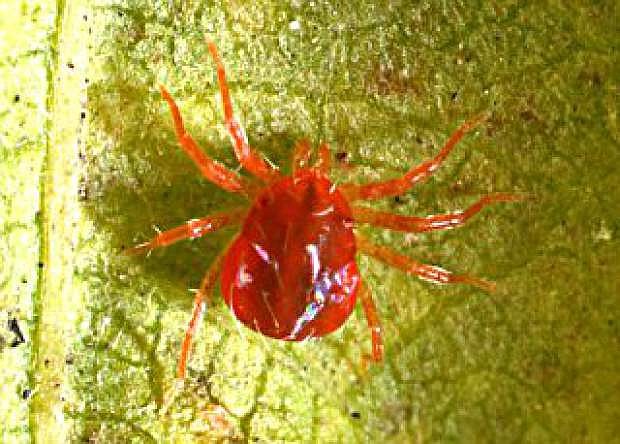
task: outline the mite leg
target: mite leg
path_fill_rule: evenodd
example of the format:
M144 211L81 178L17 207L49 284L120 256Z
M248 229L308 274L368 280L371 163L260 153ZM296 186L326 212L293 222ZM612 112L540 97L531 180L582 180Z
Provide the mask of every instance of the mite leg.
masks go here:
M202 281L201 286L195 297L193 313L186 331L177 368L177 379L184 379L186 370L186 366L189 356L192 339L196 332L198 326L206 307L205 299L209 298L216 284L224 255L220 255L209 268Z
M205 300L209 298L216 284L224 255L219 255L209 268L194 299L194 306L192 316L186 330L177 367L177 377L172 386L166 393L164 397L164 402L160 411L160 415L165 415L183 386L186 371L186 367L191 347L192 340L196 333L198 327L206 308L206 304Z
M248 186L240 176L234 172L229 170L223 165L207 156L200 148L191 136L186 132L180 112L174 100L164 86L160 85L161 94L168 104L173 118L177 138L179 143L186 153L194 162L205 178L224 189L231 192L239 192L248 194L247 190Z
M159 233L151 240L125 250L124 254L131 255L149 252L156 248L163 247L184 239L194 239L219 229L225 226L240 223L243 219L248 209L236 209L223 213L216 214L197 219L191 219L182 225L163 232Z
M226 127L232 140L235 154L238 160L244 168L257 177L267 182L271 182L280 176L277 170L267 164L257 152L253 148L249 146L245 132L235 117L227 83L224 65L217 50L216 44L207 38L208 49L216 65L218 80L221 96L225 122Z
M383 357L384 348L383 343L381 326L377 311L377 309L369 289L365 283L361 283L359 295L371 335L372 347L372 353L369 355L364 354L362 363L364 368L367 366L367 361L380 362Z
M322 143L318 149L318 157L319 155L318 161L315 166L315 168L321 176L327 177L329 173L331 166L331 161L329 147L327 143Z
M414 275L423 280L438 284L461 283L472 285L488 292L495 291L495 283L491 282L469 275L457 275L437 266L420 263L406 256L400 254L389 248L377 245L370 242L357 234L356 238L357 246L360 252L376 258L409 274Z
M294 172L300 169L307 168L311 153L311 148L310 143L308 139L301 139L296 143L294 148L293 165L293 170Z
M486 196L485 196L465 210L453 213L429 216L425 217L409 216L403 216L385 212L375 211L369 208L356 206L351 206L353 217L356 222L366 223L394 230L408 232L426 232L430 231L451 229L462 225L469 219L488 205L501 202L511 202L523 200L523 196L509 194L500 193Z
M399 178L382 182L376 182L364 185L348 184L344 184L339 187L340 191L350 200L367 200L393 196L401 194L408 190L416 184L426 179L438 168L455 146L462 138L469 131L485 120L487 116L483 115L475 118L465 123L454 132L436 157L412 168L406 174Z

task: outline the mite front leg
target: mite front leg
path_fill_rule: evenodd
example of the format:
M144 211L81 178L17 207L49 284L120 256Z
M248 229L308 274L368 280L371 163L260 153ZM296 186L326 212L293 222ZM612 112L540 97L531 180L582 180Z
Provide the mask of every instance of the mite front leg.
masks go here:
M244 219L247 209L232 210L218 214L212 215L198 219L191 219L182 225L163 232L159 233L151 240L130 248L124 250L124 254L131 255L139 254L152 251L153 249L166 246L184 239L195 239L217 230L228 225L241 223Z
M268 183L280 177L278 171L267 164L257 152L253 148L249 146L245 132L235 117L227 83L224 65L217 50L215 43L207 39L208 49L216 65L218 80L221 96L225 122L226 127L232 140L235 154L238 160L244 168L257 177Z
M402 216L387 212L376 211L369 208L356 206L351 207L353 216L355 221L394 230L408 232L424 232L450 229L458 227L462 225L469 219L488 205L501 202L512 202L524 200L525 197L511 194L500 193L486 196L485 196L464 211L446 214L423 217L413 216Z
M344 184L339 187L340 191L347 197L349 201L358 200L368 200L399 195L405 192L418 183L429 177L438 168L462 137L468 132L486 119L486 115L482 115L471 120L465 123L454 132L436 157L410 169L406 174L399 178L382 182L377 182L363 185L349 184Z
M370 242L361 236L356 235L356 241L358 249L360 252L376 258L409 274L414 275L423 280L438 284L445 284L460 283L472 285L488 292L495 291L496 284L470 275L457 275L437 266L420 263L406 256L400 254L389 248L377 245Z
M296 142L294 149L293 162L293 172L296 172L297 170L307 168L311 153L311 148L309 140L304 138Z
M231 192L241 192L249 195L250 186L237 174L229 170L223 165L204 154L191 135L186 132L180 112L174 100L164 86L160 85L161 94L168 104L173 118L176 136L180 145L186 153L192 160L201 172L205 178L222 188Z
M329 172L331 168L331 158L328 143L322 143L318 149L318 160L315 166L316 171L323 177L328 177Z

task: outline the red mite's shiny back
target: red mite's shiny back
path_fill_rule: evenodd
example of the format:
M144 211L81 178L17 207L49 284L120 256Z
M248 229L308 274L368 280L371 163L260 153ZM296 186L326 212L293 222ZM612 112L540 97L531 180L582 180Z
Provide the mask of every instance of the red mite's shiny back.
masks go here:
M356 248L350 206L333 183L310 170L298 170L293 177L286 177L269 186L256 198L240 233L231 246L224 260L221 279L223 297L237 318L248 327L274 338L296 341L328 334L341 326L353 310L360 281L355 259Z
M422 217L398 215L361 206L349 206L349 202L399 196L433 174L464 135L487 119L485 114L464 123L453 133L436 156L410 168L404 175L393 179L365 184L343 183L338 188L326 178L329 171L330 153L328 145L323 142L318 148L318 160L312 168L304 168L311 156L311 144L306 138L298 141L294 148L293 177L284 177L249 144L242 126L235 117L223 63L213 42L207 39L208 48L216 66L225 124L239 163L246 171L266 184L247 213L245 207L199 218L160 233L152 239L127 250L128 254L144 253L186 239L194 239L235 223L245 216L242 231L233 242L223 260L216 260L206 273L194 300L194 310L185 334L177 371L178 378L184 379L192 340L206 303L213 291L220 272L223 297L235 316L248 327L272 338L295 341L326 335L341 326L352 312L358 295L368 324L372 342L371 360L378 362L383 358L383 341L377 308L367 287L362 284L355 261L356 250L398 268L406 273L437 284L464 283L492 292L495 284L473 276L454 274L438 266L422 263L389 248L373 243L352 232L353 218L356 224L367 224L404 232L419 233L456 228L487 206L496 203L523 200L523 196L501 193L485 196L463 211ZM257 192L253 183L206 155L186 130L178 106L165 88L160 86L162 96L169 106L179 144L207 180L226 190L250 196Z

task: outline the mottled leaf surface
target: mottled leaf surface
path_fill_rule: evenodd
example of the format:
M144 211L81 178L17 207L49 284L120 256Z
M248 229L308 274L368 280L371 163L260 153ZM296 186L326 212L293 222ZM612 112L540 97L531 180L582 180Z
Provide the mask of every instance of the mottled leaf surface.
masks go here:
M88 69L88 132L79 189L79 244L70 257L74 267L73 290L80 295L69 366L71 401L61 403L64 418L72 421L67 440L105 442L611 442L620 433L618 335L618 165L617 86L619 81L617 11L613 2L478 2L463 4L431 2L214 2L141 0L96 2L88 13L90 54ZM238 325L216 291L197 336L185 387L164 415L160 409L173 380L182 336L191 312L193 293L208 266L234 235L235 227L138 257L123 257L122 249L150 238L156 231L246 202L203 180L176 143L168 110L157 88L164 83L177 100L189 130L207 153L233 169L238 169L222 120L215 71L203 42L206 34L216 41L226 65L235 106L253 146L288 173L295 141L303 137L330 144L332 155L357 167L334 169L333 180L361 182L395 177L434 154L460 122L486 111L491 118L467 136L433 178L403 196L369 203L374 209L424 216L462 209L482 195L494 191L527 193L531 200L488 208L464 227L446 232L409 235L366 226L358 228L365 236L419 260L495 280L499 290L491 295L467 286L438 287L415 279L370 258L359 256L360 269L376 299L385 332L386 362L363 372L360 363L371 344L360 306L342 330L324 339L296 345L269 340ZM29 283L15 300L19 278L37 279L37 196L24 197L25 184L2 173L0 252L12 269L0 268L2 323L22 306L25 327L38 328L28 309L39 293ZM0 169L38 178L41 143L31 132L25 149L13 135L20 127L14 89L2 85ZM36 367L23 358L0 371L11 398L0 411L11 435L27 440L27 409L38 409L21 398L26 382L8 371L34 372ZM2 363L14 361L10 330L0 330ZM32 255L14 245L15 230L24 230ZM32 75L25 65L15 72L20 85L27 85ZM40 354L36 343L22 348Z

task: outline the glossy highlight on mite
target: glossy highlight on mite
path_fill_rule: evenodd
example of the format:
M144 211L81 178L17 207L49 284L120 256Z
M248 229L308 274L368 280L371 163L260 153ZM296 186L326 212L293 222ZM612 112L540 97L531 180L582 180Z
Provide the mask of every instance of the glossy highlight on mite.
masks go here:
M366 317L373 350L363 358L379 362L383 356L382 331L375 303L359 272L356 262L357 253L369 255L412 275L436 284L464 283L492 292L494 283L469 275L452 273L438 266L421 263L388 247L375 244L355 232L360 223L403 232L425 232L457 228L488 204L521 200L518 195L499 193L484 196L464 211L430 216L405 216L373 210L355 202L398 196L429 177L441 164L466 133L484 121L484 117L476 117L457 128L436 156L413 167L402 176L391 180L363 184L347 183L337 185L329 179L331 161L329 145L322 143L314 151L309 141L303 138L294 146L292 175L284 176L249 144L244 129L235 117L224 66L214 42L207 39L208 50L216 66L225 124L236 158L251 177L241 175L206 155L186 130L178 106L164 86L160 86L161 95L168 104L179 144L206 179L223 189L247 197L250 205L190 220L180 226L158 233L153 239L126 250L127 254L145 253L181 240L198 238L226 226L239 225L240 230L228 248L217 257L207 271L195 296L193 312L186 331L177 368L177 377L184 379L192 341L206 304L219 280L223 298L235 317L247 327L271 338L294 341L323 336L336 330L348 319L359 297Z

